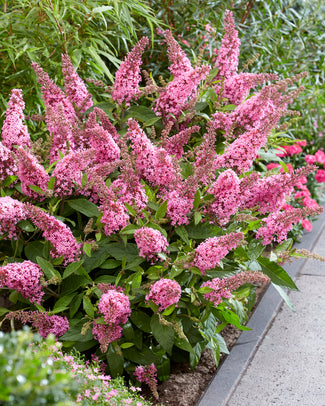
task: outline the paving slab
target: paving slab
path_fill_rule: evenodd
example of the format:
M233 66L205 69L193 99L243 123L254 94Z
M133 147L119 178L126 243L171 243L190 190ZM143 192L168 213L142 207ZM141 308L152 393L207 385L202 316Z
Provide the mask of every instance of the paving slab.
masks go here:
M243 332L199 401L198 406L253 406L280 405L293 406L297 405L310 406L325 406L325 310L325 263L308 259L310 260L300 260L285 266L286 270L296 281L301 292L290 292L289 296L297 311L293 313L283 302L280 296L271 285L267 290L257 308L251 317L248 326L253 330ZM306 234L297 248L303 248L319 254L325 256L325 214L324 212L314 224L312 233Z

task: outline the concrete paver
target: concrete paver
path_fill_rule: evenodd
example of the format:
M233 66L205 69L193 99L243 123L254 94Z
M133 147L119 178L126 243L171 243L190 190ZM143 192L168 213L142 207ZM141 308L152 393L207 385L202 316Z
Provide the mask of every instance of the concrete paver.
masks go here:
M230 399L227 406L237 406L241 405L252 406L266 406L275 404L279 406L325 406L325 275L325 263L318 267L323 270L323 276L316 276L302 275L296 280L301 292L290 292L289 296L297 312L293 312L284 304L281 309Z

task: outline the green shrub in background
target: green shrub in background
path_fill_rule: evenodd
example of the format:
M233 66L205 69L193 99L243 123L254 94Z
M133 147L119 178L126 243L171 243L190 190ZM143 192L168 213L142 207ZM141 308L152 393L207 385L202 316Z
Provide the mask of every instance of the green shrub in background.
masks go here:
M137 40L137 32L143 26L149 27L146 31L153 32L153 28L157 21L145 0L83 0L6 0L1 2L0 9L0 60L1 64L0 81L2 86L0 96L0 108L5 109L7 97L11 89L17 87L24 89L26 104L26 115L31 111L35 114L37 104L41 104L40 93L35 94L36 83L30 79L34 76L30 65L31 61L40 63L55 79L62 53L68 53L79 70L83 77L100 78L110 82L114 78L110 69L116 70L120 62L119 56L126 53Z
M205 51L203 57L209 59L219 47L221 39L219 35L223 23L221 17L225 9L231 9L234 14L241 40L240 70L254 72L268 72L277 73L281 76L286 76L306 71L310 74L304 82L306 90L296 101L292 107L301 113L301 118L289 128L287 135L292 138L305 138L313 143L307 153L315 152L319 147L325 147L324 137L325 133L324 124L325 118L324 101L325 65L324 61L325 49L324 41L325 37L325 3L321 0L286 0L272 1L268 0L258 1L238 0L234 1L212 0L205 1L199 0L150 0L149 4L156 11L156 16L173 27L174 34L183 43L183 47L189 54L198 55L198 49L204 47ZM157 54L151 58L150 70L161 71L165 60ZM247 62L251 65L248 69Z
M67 398L69 393L77 395L77 387L70 374L59 361L55 363L51 357L52 352L50 348L55 342L54 336L50 336L46 339L45 344L37 352L31 345L32 343L41 344L41 336L31 333L27 328L26 330L7 334L0 332L0 404L5 404L9 406L31 405L35 406L42 405L55 405L66 406L75 404Z
M84 358L76 351L69 355L63 355L59 348L60 346L55 340L53 335L44 340L37 334L33 334L27 327L22 330L5 334L0 331L0 404L8 406L39 406L43 405L72 406L77 403L84 406L89 405L112 405L147 406L151 405L138 394L138 388L132 387L127 389L122 378L112 379L102 373L102 365L97 362L85 362Z

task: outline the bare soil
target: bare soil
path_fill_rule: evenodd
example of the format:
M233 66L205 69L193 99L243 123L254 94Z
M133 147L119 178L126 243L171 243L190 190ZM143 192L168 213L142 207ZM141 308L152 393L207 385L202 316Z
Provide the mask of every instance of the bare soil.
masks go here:
M189 364L178 364L172 365L170 378L165 382L161 383L158 387L159 400L157 401L152 398L149 392L145 392L144 396L156 406L195 406L217 371L212 353L208 348L203 353L200 362L192 371ZM228 325L221 333L227 344L229 351L233 347L242 332L232 325ZM256 303L251 314L252 314L267 288L268 284L260 285L256 290ZM219 368L226 357L223 353L220 359Z

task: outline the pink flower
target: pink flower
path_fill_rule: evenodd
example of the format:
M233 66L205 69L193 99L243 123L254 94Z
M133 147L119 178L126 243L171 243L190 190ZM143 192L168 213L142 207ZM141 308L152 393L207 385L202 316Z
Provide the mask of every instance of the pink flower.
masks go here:
M212 269L220 264L220 260L226 256L231 250L235 248L240 244L244 237L244 233L238 232L240 233L232 233L217 237L208 238L198 246L195 250L195 257L193 265L195 266L204 274L206 270Z
M121 323L124 324L126 323L131 313L130 304L128 297L124 294L115 290L108 290L107 293L102 294L101 298L99 299L98 306L98 311L104 315L104 318L107 324L108 323L117 325Z
M240 182L238 177L235 172L230 169L220 174L215 183L208 189L208 193L214 195L214 199L208 209L208 213L216 217L216 222L225 225L229 220L231 215L235 214L237 210L240 203Z
M168 48L168 56L171 63L169 69L175 78L176 77L180 76L185 72L193 71L191 64L185 53L181 48L173 37L170 30L166 30L164 33L166 40Z
M184 73L176 77L170 82L167 85L160 93L154 109L157 115L161 115L165 117L170 116L168 117L174 116L178 118L183 110L186 110L186 105L196 94L199 83L206 78L210 70L210 66L202 66L191 70L183 72Z
M169 154L171 155L175 155L177 159L181 158L184 152L183 148L187 143L192 133L199 132L200 128L199 126L194 126L185 129L167 139L167 140L164 146Z
M303 147L306 146L307 146L307 141L305 140L296 140L296 144L297 144Z
M27 127L27 126L23 124L24 116L23 112L25 105L22 96L22 89L12 89L10 99L8 103L8 107L6 111L6 117L3 123L2 132L2 144L10 150L14 152L14 145L22 146L31 147L31 142Z
M80 258L80 244L78 244L70 229L61 221L38 208L26 202L25 209L27 214L34 224L43 231L43 237L53 245L50 253L54 258L64 256L64 265L70 262L74 262Z
M218 51L216 65L219 71L217 77L221 77L228 78L232 76L237 73L240 42L238 37L238 33L235 27L235 23L232 12L226 9L224 16L224 29L225 33L223 37L221 42L221 46Z
M261 272L251 271L244 271L225 279L215 278L210 281L205 282L200 286L207 287L214 289L210 292L206 293L203 295L206 300L213 302L216 308L224 299L228 299L232 296L231 292L235 290L242 285L246 283L250 284L259 283L265 283L269 282L269 278Z
M71 152L58 161L54 170L52 173L52 177L55 177L55 185L54 189L55 195L60 197L72 195L75 189L82 189L82 172L89 168L93 160L94 152L93 150L84 150L86 151Z
M273 163L269 163L271 164L266 165L266 168L269 170L271 170L275 168L279 168L277 167L281 168L281 165L279 164Z
M315 161L319 163L324 165L325 163L325 154L322 150L318 150L315 154L314 157L315 155Z
M317 208L311 207L306 207L301 209L297 208L293 208L292 210L287 210L283 212L272 213L267 217L263 219L264 223L263 227L259 228L256 234L256 238L263 238L262 245L269 245L272 241L276 241L279 243L287 239L287 234L292 228L293 224L296 224L304 218L312 215L316 215L321 213L324 210L318 206Z
M117 231L123 228L129 224L129 220L130 218L127 212L126 206L118 200L114 201L113 196L109 196L105 199L102 199L102 203L99 207L99 211L103 213L101 220L101 222L104 226L104 233L108 236Z
M83 113L93 105L92 98L91 94L88 91L84 83L75 70L71 62L69 55L63 53L62 58L62 70L64 78L65 86L65 92L68 97L70 101L74 103L78 109L80 113Z
M325 170L319 169L318 169L315 175L315 179L318 183L322 183L325 182Z
M136 367L134 374L137 380L140 382L146 383L149 387L153 393L156 398L158 399L157 386L157 370L154 364L152 363L151 365L143 366L141 365Z
M141 59L142 54L149 43L149 39L146 37L142 37L132 50L133 51L129 52L125 59L121 64L118 70L115 75L115 81L113 87L112 95L112 99L120 105L125 101L126 105L130 105L130 99L137 99L140 93L139 84L141 80L140 70L140 66L142 62Z
M165 236L162 235L159 230L154 229L149 227L145 227L138 229L134 232L134 236L137 246L140 250L139 255L144 258L148 260L153 262L158 259L157 254L165 252L168 246L168 242Z
M316 157L313 155L306 155L305 157L305 161L309 164L314 164L316 161Z
M18 172L17 172L21 182L22 193L36 200L43 200L46 196L48 189L49 176L42 165L40 165L35 156L28 151L24 149L19 149L16 153L18 160L17 164L18 168ZM39 187L44 193L43 195L34 191L28 186L33 185Z
M303 206L310 208L314 208L315 209L319 208L319 206L317 202L313 199L309 197L305 197L302 202Z
M149 294L148 293L145 298L147 302L150 300L158 306L159 306L159 311L162 311L174 304L177 304L181 296L182 291L180 286L175 280L167 279L161 279L152 285L151 284Z
M309 232L313 231L312 230L312 226L311 222L307 219L303 219L302 221L301 219L301 224L303 228L307 230Z
M17 237L17 224L19 221L27 219L27 215L24 203L23 203L8 196L4 197L0 197L0 235L7 233L9 234L4 239L11 239Z
M229 103L232 104L238 105L243 102L248 95L250 90L258 85L260 85L267 80L277 80L277 74L258 74L242 72L242 73L231 76L224 81L222 86L219 82L214 86L216 93L225 98L227 98Z
M0 287L6 286L10 289L14 289L21 293L22 297L26 299L29 299L31 303L35 303L40 304L44 293L41 286L40 279L43 275L41 268L37 265L30 261L25 261L21 263L10 263L0 268Z
M13 157L13 153L5 146L3 145L1 141L0 142L0 180L1 184L7 177L17 175L17 167L15 161Z
M87 135L89 136L90 144L94 151L95 151L96 161L98 163L110 162L119 159L120 154L120 150L118 146L109 132L104 129L103 127L96 123L94 123L94 126L86 130ZM89 114L95 114L93 112Z
M167 202L167 211L166 215L171 218L171 223L173 226L178 225L189 224L189 216L188 216L191 212L193 205L194 197L190 195L190 196L184 191L176 189L166 194Z
M238 173L242 173L248 171L252 165L257 153L259 149L265 145L267 138L265 134L259 130L253 129L248 132L246 132L237 138L234 142L230 144L225 153L222 155L217 156L215 162L216 168L231 168L236 169Z
M102 324L97 324L95 320L94 322L92 332L94 336L94 337L100 344L100 348L103 353L107 352L108 345L112 342L122 337L122 332L123 328L118 325L112 324L108 325Z
M33 327L37 329L39 334L45 339L49 334L53 334L55 337L59 337L66 333L69 329L69 323L67 318L55 315L49 316L46 312L34 311L18 311L14 312L11 312L6 315L6 318L11 319L16 319L20 320L24 324L31 323Z
M294 198L297 199L304 197L308 197L310 196L310 192L307 188L307 190L300 191L296 193L295 192Z

